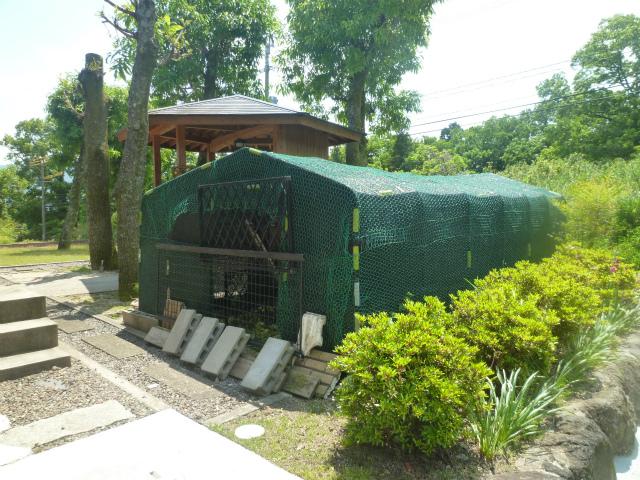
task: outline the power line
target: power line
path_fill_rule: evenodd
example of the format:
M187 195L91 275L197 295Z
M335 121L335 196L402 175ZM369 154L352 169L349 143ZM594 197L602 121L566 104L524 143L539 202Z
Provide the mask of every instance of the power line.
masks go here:
M455 117L451 117L432 121L413 124L410 128L427 125L442 123L455 120L477 116L490 114L510 110L517 108L523 108L537 105L548 102L561 100L587 94L593 92L579 92L559 97L549 100L545 100L517 105L496 109L468 114ZM609 85L608 87L620 86L620 84L615 84L613 85Z
M568 102L562 106L570 106L589 103L597 101L607 100L607 97L614 92L607 92L605 97L586 99L580 101ZM409 133L412 136L438 132L447 127L442 127L440 128L431 130ZM534 104L540 104L550 102L564 98L569 98L570 96L564 96L557 99L540 101ZM542 111L542 112L550 110L557 107L554 105L550 105L546 108L541 108L537 111ZM456 120L456 118L446 119L435 122L429 122L426 124L441 123L452 120ZM481 121L474 124L467 125L461 128L470 128L474 126L480 125L485 122ZM482 113L472 115L468 115L463 117L456 117L458 118L467 118L473 116L481 115ZM519 112L521 113L511 116L515 117L519 117L528 112ZM508 110L509 108L505 109L498 109L487 113L492 113L494 112ZM420 125L413 125L412 128ZM576 96L578 94L573 94L572 96ZM587 93L585 91L581 94ZM510 108L516 108L515 106Z

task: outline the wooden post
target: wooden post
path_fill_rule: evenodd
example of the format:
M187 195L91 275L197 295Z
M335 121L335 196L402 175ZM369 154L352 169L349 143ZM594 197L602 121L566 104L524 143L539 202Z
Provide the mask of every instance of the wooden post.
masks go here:
M161 184L161 157L160 153L161 145L161 140L159 135L153 135L152 140L153 155L154 171L154 186L156 187Z
M213 162L215 159L215 152L212 150L210 145L207 145L207 150L206 148L207 156L207 161L209 162Z
M184 125L177 125L176 128L176 139L177 161L177 167L178 175L184 174L186 171L186 154L185 133L185 129Z

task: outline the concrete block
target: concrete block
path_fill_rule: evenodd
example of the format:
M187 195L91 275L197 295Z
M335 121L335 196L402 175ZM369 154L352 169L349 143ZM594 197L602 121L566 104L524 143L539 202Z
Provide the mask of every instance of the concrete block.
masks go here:
M199 365L209 353L220 336L225 326L218 319L209 317L203 317L194 332L183 351L181 356L181 360L187 363Z
M152 327L144 338L144 341L153 345L162 349L164 345L168 337L169 337L170 331L159 327Z
M250 335L245 332L245 329L228 325L224 330L222 334L205 359L201 367L204 372L215 376L221 380L226 378L233 366L244 349L249 339Z
M230 371L229 375L240 380L242 380L250 368L253 362L253 360L248 359L241 356L235 363Z
M163 351L176 355L180 355L183 350L184 346L197 326L202 316L196 313L196 311L192 309L182 309L179 314L163 347Z
M116 336L111 334L101 334L89 337L84 337L83 341L95 347L116 358L121 359L143 354L144 350L132 343Z
M12 355L56 347L58 345L57 324L53 321L47 318L39 318L41 319L26 320L0 324L0 357Z
M135 311L126 311L122 313L123 322L125 325L140 331L147 333L152 327L159 326L159 320L154 316L137 310Z
M22 286L16 285L0 287L0 324L24 320L36 319L46 317L46 300L44 296L37 294Z
M287 341L269 337L261 350L241 383L242 387L255 393L263 395L269 394L277 389L282 383L284 379L283 374L290 362L294 352L293 346Z
M0 381L15 379L50 369L54 366L61 367L67 367L71 365L70 356L58 347L53 348L4 357L0 357Z

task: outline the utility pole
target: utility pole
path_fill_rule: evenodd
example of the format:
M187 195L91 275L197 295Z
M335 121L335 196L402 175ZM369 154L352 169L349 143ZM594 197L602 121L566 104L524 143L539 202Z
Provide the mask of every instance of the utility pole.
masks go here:
M45 159L41 157L40 160L40 169L41 191L41 210L42 232L42 241L46 241L46 219L45 196Z
M270 103L270 97L270 56L271 52L272 40L270 36L267 40L265 50L265 61L264 78L265 92L265 96Z

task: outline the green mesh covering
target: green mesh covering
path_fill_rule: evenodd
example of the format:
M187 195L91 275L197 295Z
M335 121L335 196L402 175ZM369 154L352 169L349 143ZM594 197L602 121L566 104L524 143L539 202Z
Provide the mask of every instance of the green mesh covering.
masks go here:
M450 176L425 176L387 172L371 168L348 166L317 158L299 157L242 149L213 163L193 170L147 193L142 204L140 289L140 305L142 310L158 314L158 261L156 244L170 242L175 220L183 213L198 213L197 187L206 184L287 176L291 177L291 201L290 220L294 252L304 254L302 310L326 315L325 346L334 348L354 326L354 312L397 311L407 296L437 295L445 300L451 292L468 287L468 281L486 274L490 269L512 264L519 259L539 260L553 251L552 236L556 222L551 199L557 194L493 174ZM287 302L287 285L281 285L277 306L283 313L295 311ZM193 295L197 297L200 280L194 278ZM198 244L196 227L193 243Z

